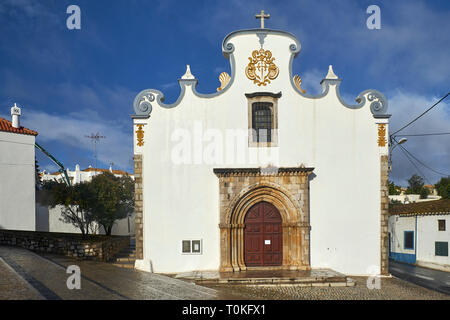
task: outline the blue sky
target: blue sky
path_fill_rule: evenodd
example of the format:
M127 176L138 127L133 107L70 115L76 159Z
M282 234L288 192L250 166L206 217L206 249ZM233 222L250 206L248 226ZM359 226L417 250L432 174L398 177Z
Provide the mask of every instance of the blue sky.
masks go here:
M98 144L98 164L107 168L112 161L115 168L132 171L132 101L138 92L149 87L164 91L168 103L175 101L179 91L177 80L185 71L186 64L190 64L192 72L199 81L198 92L214 92L219 85L218 73L229 70L228 62L221 54L221 42L228 33L240 29L254 28L260 26L253 15L263 9L272 15L265 27L289 31L299 38L303 48L294 64L294 71L303 78L303 87L312 93L319 91L319 83L327 71L328 65L332 64L336 73L342 79L341 92L349 103L363 90L373 88L383 92L389 100L389 111L392 115L390 128L393 132L422 112L450 90L450 1L302 1L150 1L136 0L122 1L0 0L0 116L9 118L9 108L16 101L22 108L22 125L38 131L37 141L71 170L78 162L82 168L93 165L93 145L85 136L98 131L107 137ZM411 137L404 146L427 165L441 172L450 173L450 135L430 137ZM450 98L401 133L450 132ZM418 165L421 173L406 159L399 147L393 153L392 179L403 186L413 173L424 175L427 183L436 183L440 176ZM67 30L66 25L66 8L73 3L81 8L81 30ZM369 30L366 26L366 7L376 3L381 9L381 30ZM57 168L37 150L37 157L41 167L49 171Z

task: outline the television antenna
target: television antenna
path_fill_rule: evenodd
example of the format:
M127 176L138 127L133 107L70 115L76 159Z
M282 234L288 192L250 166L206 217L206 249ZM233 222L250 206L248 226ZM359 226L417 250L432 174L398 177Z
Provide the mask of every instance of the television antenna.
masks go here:
M96 175L97 167L97 155L96 144L102 139L106 138L106 136L101 136L98 131L96 134L92 133L91 134L90 136L86 135L84 136L91 139L94 145L94 162L95 160L94 167L94 175Z

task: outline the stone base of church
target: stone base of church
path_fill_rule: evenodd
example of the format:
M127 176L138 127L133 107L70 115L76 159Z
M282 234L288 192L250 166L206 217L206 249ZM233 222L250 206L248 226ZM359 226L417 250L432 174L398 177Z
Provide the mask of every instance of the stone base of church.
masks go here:
M309 286L328 286L332 287L341 286L354 286L356 283L345 275L330 269L294 270L264 270L248 270L237 273L236 272L195 271L176 274L174 277L194 281L199 284L235 284L258 285L292 285L308 287Z

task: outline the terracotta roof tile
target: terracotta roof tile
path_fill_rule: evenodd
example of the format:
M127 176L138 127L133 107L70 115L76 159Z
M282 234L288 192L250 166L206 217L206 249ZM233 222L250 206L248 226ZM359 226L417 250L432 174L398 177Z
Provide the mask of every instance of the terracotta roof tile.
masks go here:
M12 125L12 122L6 119L2 118L0 118L0 131L13 133L29 135L37 136L38 134L38 132L34 131L24 127L16 128L15 129Z
M389 215L406 215L427 214L450 213L450 199L439 199L441 200L436 200L419 202L406 204L396 204L392 206L389 210Z

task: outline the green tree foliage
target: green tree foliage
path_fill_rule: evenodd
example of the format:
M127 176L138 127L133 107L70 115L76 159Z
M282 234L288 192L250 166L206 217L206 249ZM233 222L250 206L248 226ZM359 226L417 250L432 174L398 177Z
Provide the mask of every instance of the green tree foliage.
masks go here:
M92 192L90 183L84 182L71 186L67 186L65 183L53 181L47 181L42 185L42 189L39 193L38 200L41 204L47 205L52 208L61 205L61 216L60 220L66 223L70 223L80 230L83 236L94 233L97 229L92 208L95 206L96 200Z
M117 177L108 171L92 178L91 189L96 200L92 209L95 221L104 228L106 234L110 235L115 221L125 218L133 212L134 208L134 181L128 176Z
M402 192L400 192L400 187L395 185L393 181L389 181L389 195L398 195Z
M429 191L425 188L421 188L423 189L420 192L420 199L424 199L428 198Z
M126 217L134 211L134 182L129 176L117 177L110 172L106 172L93 177L91 182L82 182L68 187L65 183L61 183L54 181L48 181L43 184L42 189L37 193L37 198L40 203L52 207L58 205L62 206L61 214L62 216L61 220L66 223L70 223L79 228L83 236L94 233L99 225L103 227L107 235L110 235L115 221Z
M435 186L438 192L438 196L439 195L444 199L450 199L450 177L444 178L446 177L444 177L440 179L440 180Z
M406 193L409 194L421 194L422 190L424 187L424 182L423 178L415 174L411 176L411 177L408 181L409 186L408 187Z

